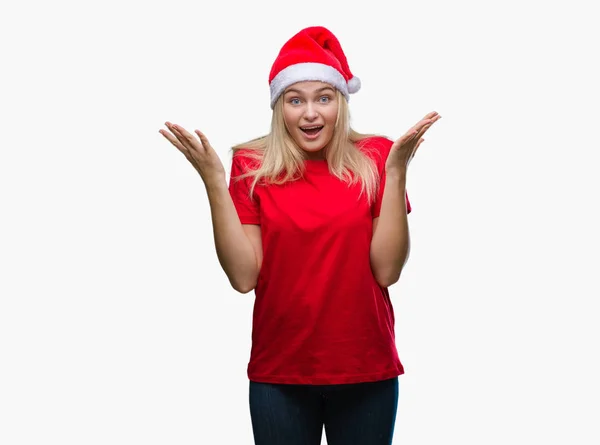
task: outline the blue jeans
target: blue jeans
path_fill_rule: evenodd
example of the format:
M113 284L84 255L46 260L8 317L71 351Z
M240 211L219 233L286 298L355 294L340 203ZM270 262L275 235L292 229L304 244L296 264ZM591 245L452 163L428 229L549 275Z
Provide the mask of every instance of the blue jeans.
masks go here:
M250 411L255 445L320 445L324 427L328 445L391 445L393 436L398 402L398 377L388 380L364 383L336 385L290 385L259 383L251 381L249 393Z

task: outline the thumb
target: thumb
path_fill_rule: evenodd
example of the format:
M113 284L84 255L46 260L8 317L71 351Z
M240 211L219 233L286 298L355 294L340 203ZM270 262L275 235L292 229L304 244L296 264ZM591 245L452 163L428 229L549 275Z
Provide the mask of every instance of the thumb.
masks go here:
M198 136L202 144L203 148L207 150L212 148L207 138L201 131L196 129L195 132Z

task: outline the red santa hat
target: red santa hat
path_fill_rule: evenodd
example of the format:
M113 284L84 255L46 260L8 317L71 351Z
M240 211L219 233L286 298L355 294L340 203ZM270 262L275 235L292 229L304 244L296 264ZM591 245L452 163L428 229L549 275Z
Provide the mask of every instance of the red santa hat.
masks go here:
M285 43L279 53L272 67L269 78L271 97L271 109L286 88L297 82L306 81L319 81L327 83L333 86L338 90L349 100L349 94L356 93L361 87L360 79L353 75L350 71L346 57L337 38L327 29L323 27L309 27L300 31Z

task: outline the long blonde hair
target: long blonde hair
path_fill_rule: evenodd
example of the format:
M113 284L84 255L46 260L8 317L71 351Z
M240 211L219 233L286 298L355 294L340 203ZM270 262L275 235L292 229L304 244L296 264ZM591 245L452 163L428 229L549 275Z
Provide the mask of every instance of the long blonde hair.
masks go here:
M250 193L251 197L254 189L261 179L272 184L280 184L299 179L304 171L306 156L293 140L286 127L283 115L283 94L274 105L271 124L271 132L265 136L232 147L233 154L239 150L248 150L248 157L259 161L258 167L232 179L237 180L247 177L253 177ZM373 202L379 186L379 178L376 163L365 153L366 147L361 146L360 141L372 135L358 133L351 128L348 104L344 96L336 90L338 105L338 115L332 138L326 148L326 157L330 172L336 177L350 185L361 183L361 196L366 193L369 204Z

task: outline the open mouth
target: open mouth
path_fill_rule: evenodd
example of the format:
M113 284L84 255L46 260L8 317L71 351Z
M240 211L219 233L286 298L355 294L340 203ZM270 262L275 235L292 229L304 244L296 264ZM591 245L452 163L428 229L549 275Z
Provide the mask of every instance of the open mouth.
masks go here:
M306 134L310 136L314 136L318 134L323 128L323 126L312 126L310 127L300 127L301 130Z

